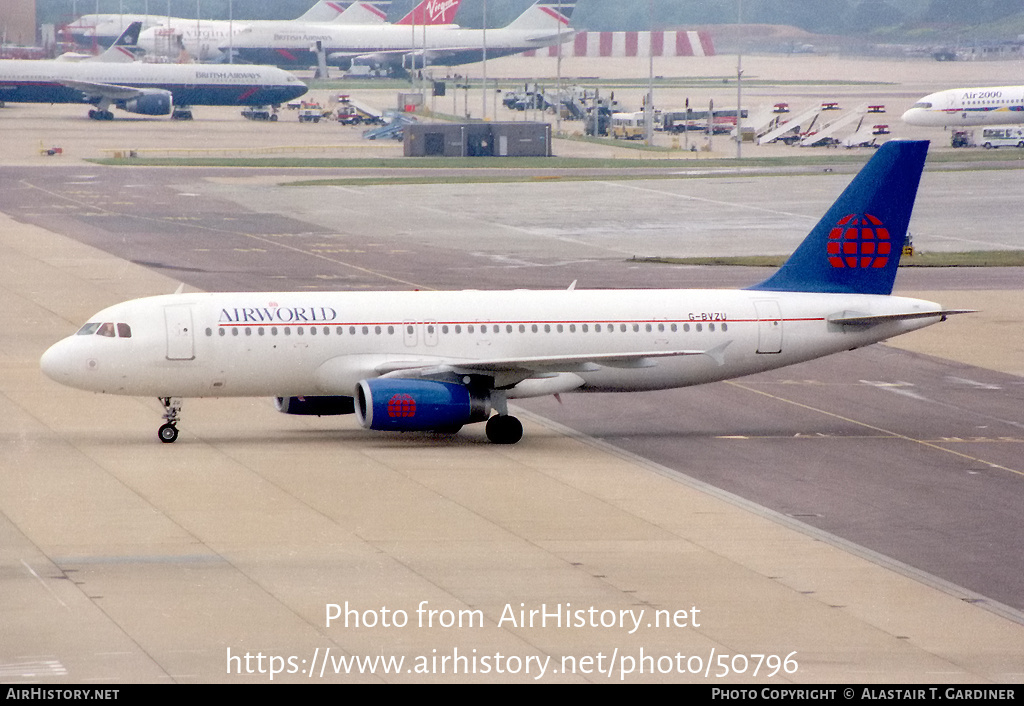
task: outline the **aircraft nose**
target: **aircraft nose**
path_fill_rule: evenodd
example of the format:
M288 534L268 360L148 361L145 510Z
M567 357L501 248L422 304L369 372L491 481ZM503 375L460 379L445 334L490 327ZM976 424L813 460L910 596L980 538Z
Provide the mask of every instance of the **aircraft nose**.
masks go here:
M67 338L51 346L40 358L40 368L45 375L56 382L67 385L71 384L74 366L70 343Z
M903 122L910 124L914 124L914 118L916 114L916 109L913 108L908 110L903 114L901 118Z

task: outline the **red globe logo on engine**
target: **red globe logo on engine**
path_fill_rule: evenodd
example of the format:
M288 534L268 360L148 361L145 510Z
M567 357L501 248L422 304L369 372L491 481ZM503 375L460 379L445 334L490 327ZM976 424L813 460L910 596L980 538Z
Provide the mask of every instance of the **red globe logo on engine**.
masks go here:
M891 244L889 232L883 225L881 220L870 214L851 214L840 220L828 235L827 251L831 266L837 268L883 268L887 265L891 251Z
M388 415L393 418L398 417L414 417L416 412L416 402L409 394L395 394L389 400L387 406Z

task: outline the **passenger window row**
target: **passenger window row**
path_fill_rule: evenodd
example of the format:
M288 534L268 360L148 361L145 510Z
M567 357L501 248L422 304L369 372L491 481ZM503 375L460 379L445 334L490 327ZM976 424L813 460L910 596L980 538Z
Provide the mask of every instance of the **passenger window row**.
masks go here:
M658 332L691 332L691 324L644 324L632 323L610 324L528 324L511 325L485 324L425 325L427 335L435 335L439 328L442 335L468 333L493 334L513 333L517 330L521 333L560 333L593 332L597 333ZM333 329L336 335L370 335L372 330L373 335L395 335L396 329L394 325L378 326L324 326L240 327L218 327L218 335L224 337L229 329L232 336L268 335L273 336L281 335L290 336L293 332L297 335L331 335ZM406 325L406 333L413 336L416 332L415 325ZM710 322L706 328L710 333L716 331L716 324ZM704 324L695 323L694 330L701 333L704 329ZM720 329L723 333L729 329L727 323L720 323ZM205 331L207 337L213 336L213 329L208 327Z

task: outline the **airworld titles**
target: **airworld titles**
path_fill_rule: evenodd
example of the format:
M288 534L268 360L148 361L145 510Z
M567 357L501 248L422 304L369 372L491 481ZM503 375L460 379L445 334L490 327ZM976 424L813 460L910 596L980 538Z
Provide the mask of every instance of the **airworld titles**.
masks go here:
M273 307L254 307L222 309L219 319L219 324L298 323L314 323L333 322L337 317L337 313L332 307Z

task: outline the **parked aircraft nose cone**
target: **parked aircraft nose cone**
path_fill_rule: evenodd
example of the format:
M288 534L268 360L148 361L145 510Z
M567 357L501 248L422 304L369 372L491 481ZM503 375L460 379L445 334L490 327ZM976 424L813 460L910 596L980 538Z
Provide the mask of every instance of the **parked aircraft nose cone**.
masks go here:
M73 374L73 360L70 348L69 341L65 339L53 345L40 358L40 368L45 375L56 382L66 385L72 384Z

